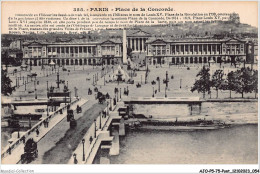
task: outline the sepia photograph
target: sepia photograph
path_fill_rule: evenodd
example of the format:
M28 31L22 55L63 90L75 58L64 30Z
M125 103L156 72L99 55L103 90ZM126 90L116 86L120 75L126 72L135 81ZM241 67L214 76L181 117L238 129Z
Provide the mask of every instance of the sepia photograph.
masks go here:
M101 173L111 172L108 167L126 164L141 165L149 169L145 171L150 173L153 166L168 164L172 171L160 170L174 173L174 166L181 166L177 172L210 173L259 173L258 130L258 1L238 1L140 1L83 1L79 2L63 1L1 1L1 8L1 173L43 173L49 171L61 173L67 166L77 168L78 173L87 172L89 165L105 167ZM61 163L59 172L50 168ZM194 169L189 169L189 165L201 165ZM221 169L213 165L225 165ZM77 167L86 167L83 172ZM121 168L122 172L133 172ZM52 164L49 169L46 164Z

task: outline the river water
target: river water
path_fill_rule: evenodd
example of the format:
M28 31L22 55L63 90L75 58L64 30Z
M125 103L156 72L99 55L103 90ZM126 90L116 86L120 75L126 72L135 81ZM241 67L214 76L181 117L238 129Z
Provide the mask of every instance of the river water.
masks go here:
M254 164L258 163L258 125L238 125L228 128L213 130L203 130L184 132L186 131L160 130L131 130L127 132L127 135L120 140L120 155L110 157L110 164Z

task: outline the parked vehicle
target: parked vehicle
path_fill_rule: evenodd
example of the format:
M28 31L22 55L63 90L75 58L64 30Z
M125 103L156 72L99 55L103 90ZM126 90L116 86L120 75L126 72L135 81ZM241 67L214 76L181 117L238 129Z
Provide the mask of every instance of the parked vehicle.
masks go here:
M36 158L38 157L37 143L31 138L26 142L24 149L24 154L21 155L21 162L22 164L26 163L30 163L32 161Z
M77 123L75 119L73 117L70 121L70 128L75 128L77 125Z
M71 119L75 119L74 118L73 110L69 109L68 111L67 109L67 121L68 123Z

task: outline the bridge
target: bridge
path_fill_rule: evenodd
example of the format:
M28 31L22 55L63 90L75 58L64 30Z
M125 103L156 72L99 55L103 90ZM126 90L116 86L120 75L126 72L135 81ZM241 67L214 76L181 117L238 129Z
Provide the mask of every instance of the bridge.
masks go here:
M8 146L4 149L1 155L2 163L5 164L15 164L20 162L21 155L23 154L24 150L23 151L24 145L24 141L25 143L28 139L32 138L37 142L41 141L56 125L66 117L67 113L67 108L69 105L63 105L56 110L57 111L52 112L36 124L30 129L24 133L21 133L19 137L16 139ZM75 110L77 105L81 105L85 103L86 101L82 99L78 98L80 99L76 99L70 103L70 107L71 109ZM48 128L44 127L44 123L48 118L50 125ZM34 132L38 129L40 133L38 137L36 137L36 133ZM31 103L26 101L23 103Z

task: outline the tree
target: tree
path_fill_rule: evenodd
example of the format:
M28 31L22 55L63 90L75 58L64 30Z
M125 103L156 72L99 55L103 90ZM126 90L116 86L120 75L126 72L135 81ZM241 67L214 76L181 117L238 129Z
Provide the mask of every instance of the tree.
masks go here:
M6 69L6 71L9 64L9 56L7 51L2 51L1 56L1 65L5 65Z
M224 80L223 77L224 75L223 70L216 70L212 76L211 85L211 86L215 88L216 92L216 98L218 98L218 91L219 89L223 89Z
M229 20L231 23L238 24L240 23L240 17L238 13L232 12L234 13L230 14Z
M12 83L11 79L7 76L7 71L6 71L2 69L1 72L1 89L2 87L1 92L3 95L11 95L14 90L14 87L11 87L11 81Z
M191 87L191 92L195 92L193 91L197 90L199 94L201 91L203 94L203 98L205 98L205 93L208 92L209 94L211 85L210 81L210 77L209 70L210 72L209 68L205 68L205 66L203 66L202 70L195 76L197 77L201 77L197 80L196 80L192 88Z
M253 91L251 79L252 79L252 72L250 68L248 67L246 68L242 68L236 71L237 75L236 81L235 82L236 86L235 90L236 92L241 94L243 99L244 97L244 93L248 93Z
M231 97L231 91L234 91L236 87L236 73L232 71L230 72L229 72L227 76L225 89L230 90L230 99Z
M252 81L252 89L255 93L255 98L256 98L258 90L258 70L253 70Z
M127 56L132 57L132 48L127 48Z

